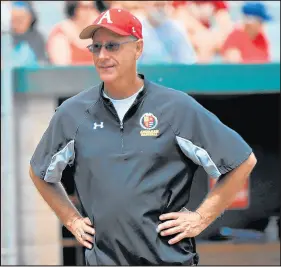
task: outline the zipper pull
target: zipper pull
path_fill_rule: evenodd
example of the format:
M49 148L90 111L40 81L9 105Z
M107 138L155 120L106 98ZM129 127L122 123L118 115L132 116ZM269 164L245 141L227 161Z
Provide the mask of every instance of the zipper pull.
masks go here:
M123 130L124 129L123 122L120 122L120 129Z

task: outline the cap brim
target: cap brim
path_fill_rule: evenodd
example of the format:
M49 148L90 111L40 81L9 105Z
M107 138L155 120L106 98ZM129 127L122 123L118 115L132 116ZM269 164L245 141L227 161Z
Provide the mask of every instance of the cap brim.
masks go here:
M263 18L265 22L266 21L272 21L273 19L273 17L268 14L265 14Z
M116 26L105 24L107 25L98 24L94 24L96 25L91 25L87 27L80 33L79 38L82 39L88 39L92 38L95 31L100 28L105 28L113 32L123 36L129 36L130 34L115 27Z

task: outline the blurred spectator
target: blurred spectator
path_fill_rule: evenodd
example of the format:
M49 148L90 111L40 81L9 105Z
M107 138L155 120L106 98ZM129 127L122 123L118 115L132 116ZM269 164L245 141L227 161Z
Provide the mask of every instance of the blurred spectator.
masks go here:
M32 5L30 1L10 1L11 7L11 25L13 44L13 53L12 57L14 66L36 66L42 64L46 64L48 61L45 51L45 41L42 35L36 28L37 18Z
M234 63L263 63L269 61L269 45L268 40L263 30L263 24L268 21L272 19L267 10L265 5L260 2L246 2L242 7L242 12L244 16L242 23L242 25L238 25L228 37L225 42L222 49L222 55L225 62Z
M47 49L50 59L51 63L57 65L93 65L92 55L88 51L86 47L89 45L89 40L81 40L79 37L80 32L87 26L92 23L99 14L94 1L65 1L65 12L67 19L57 24L52 30L49 36L47 45Z
M144 48L143 53L138 63L148 64L163 63L173 63L192 64L196 62L196 55L194 50L182 25L169 17L169 6L168 1L143 1L139 2L135 1L112 1L111 7L118 7L129 10L131 12L141 21L143 28Z
M198 62L209 62L213 60L213 58L220 49L226 38L233 28L233 24L226 1L173 1L172 4L175 9L173 13L173 17L181 21L186 28L193 44L197 52Z
M101 13L107 10L108 9L110 4L109 5L108 1L98 0L94 1L96 2L96 6L97 10Z

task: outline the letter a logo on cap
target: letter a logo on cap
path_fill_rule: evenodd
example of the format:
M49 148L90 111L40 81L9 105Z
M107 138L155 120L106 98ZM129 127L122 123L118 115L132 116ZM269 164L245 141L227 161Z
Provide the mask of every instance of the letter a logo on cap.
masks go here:
M102 19L106 19L107 23L114 23L111 21L110 14L109 10L104 13L104 14L97 23L98 24L99 24L104 20Z

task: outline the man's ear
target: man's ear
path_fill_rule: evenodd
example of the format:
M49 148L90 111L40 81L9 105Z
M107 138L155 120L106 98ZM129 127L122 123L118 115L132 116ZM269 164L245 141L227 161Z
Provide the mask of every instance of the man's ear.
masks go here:
M143 46L144 44L143 39L139 39L136 43L137 44L136 51L136 59L137 61L140 57L143 51Z

